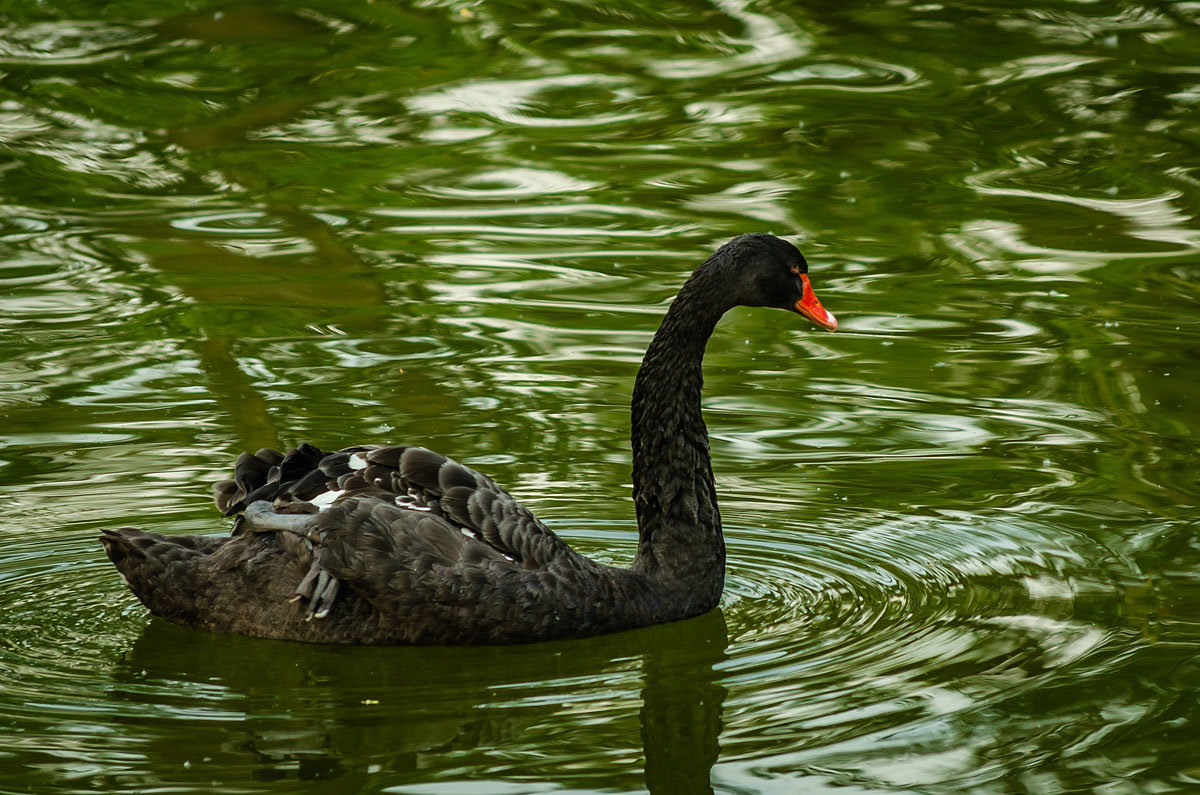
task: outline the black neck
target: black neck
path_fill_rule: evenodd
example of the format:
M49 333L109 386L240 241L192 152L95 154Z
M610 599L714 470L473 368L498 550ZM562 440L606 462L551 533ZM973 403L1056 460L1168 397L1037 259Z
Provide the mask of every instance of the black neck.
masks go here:
M676 582L697 600L696 611L710 609L719 597L723 583L725 551L709 454L708 432L701 416L702 361L706 343L720 318L730 306L716 285L709 282L702 265L680 290L649 347L636 378L632 401L633 488L640 537L634 568L660 580Z

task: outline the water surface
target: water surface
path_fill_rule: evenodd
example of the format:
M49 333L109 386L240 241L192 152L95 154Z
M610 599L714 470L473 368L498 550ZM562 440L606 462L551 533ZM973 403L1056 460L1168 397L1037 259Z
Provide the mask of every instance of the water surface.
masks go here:
M0 790L475 793L576 792L1166 792L1200 787L1200 549L1197 545L1200 323L1200 7L1193 3L790 4L769 2L558 4L350 2L322 5L195 3L176 13L156 3L65 4L5 12L0 55L0 501ZM147 617L94 541L100 528L131 524L164 533L222 533L207 492L241 450L298 443L420 442L489 472L581 550L609 563L628 562L637 541L629 495L628 398L637 361L678 283L719 243L745 231L774 231L801 244L821 298L843 323L831 336L781 312L741 309L727 317L707 350L705 406L730 555L721 610L689 622L582 641L486 650L323 648L193 632Z

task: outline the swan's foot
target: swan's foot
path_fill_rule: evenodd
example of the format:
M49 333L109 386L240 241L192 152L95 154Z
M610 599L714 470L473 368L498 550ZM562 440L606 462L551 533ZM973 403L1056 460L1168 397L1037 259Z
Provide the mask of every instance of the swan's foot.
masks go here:
M278 513L272 504L260 499L246 507L242 514L246 528L254 532L273 532L278 531L289 532L306 537L311 534L311 526L314 521L314 513Z
M305 600L311 600L315 587L316 582L322 570L319 564L314 561L309 570L303 578L295 590L294 595L289 601L295 603Z
M320 535L315 525L316 507L308 503L298 502L282 505L277 501L276 505L261 500L253 502L245 508L243 513L245 529L255 532L283 532L298 535L311 547L320 542ZM315 560L297 587L289 602L296 603L307 600L308 606L305 616L306 621L326 618L333 607L340 587L340 582L321 566Z
M323 571L319 577L316 597L310 604L310 618L322 619L326 618L334 605L340 586L340 581Z
M336 599L340 586L340 581L331 575L315 561L297 587L294 595L289 601L293 603L297 603L303 600L308 600L309 604L305 619L310 622L313 618L322 619L327 617Z

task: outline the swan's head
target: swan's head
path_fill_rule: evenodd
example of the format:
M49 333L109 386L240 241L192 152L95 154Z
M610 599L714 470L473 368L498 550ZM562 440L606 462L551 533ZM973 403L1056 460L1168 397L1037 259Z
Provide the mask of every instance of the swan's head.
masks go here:
M726 271L724 279L730 287L730 297L734 305L782 308L803 315L818 325L831 331L837 328L837 318L825 309L817 298L809 281L807 262L797 248L789 242L769 234L757 233L739 236L718 250L714 258Z

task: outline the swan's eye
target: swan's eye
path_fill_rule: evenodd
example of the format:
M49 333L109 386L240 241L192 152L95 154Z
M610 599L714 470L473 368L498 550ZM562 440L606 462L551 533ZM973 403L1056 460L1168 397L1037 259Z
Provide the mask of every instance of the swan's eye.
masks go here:
M793 264L789 266L790 273L798 276L802 273L798 264Z

